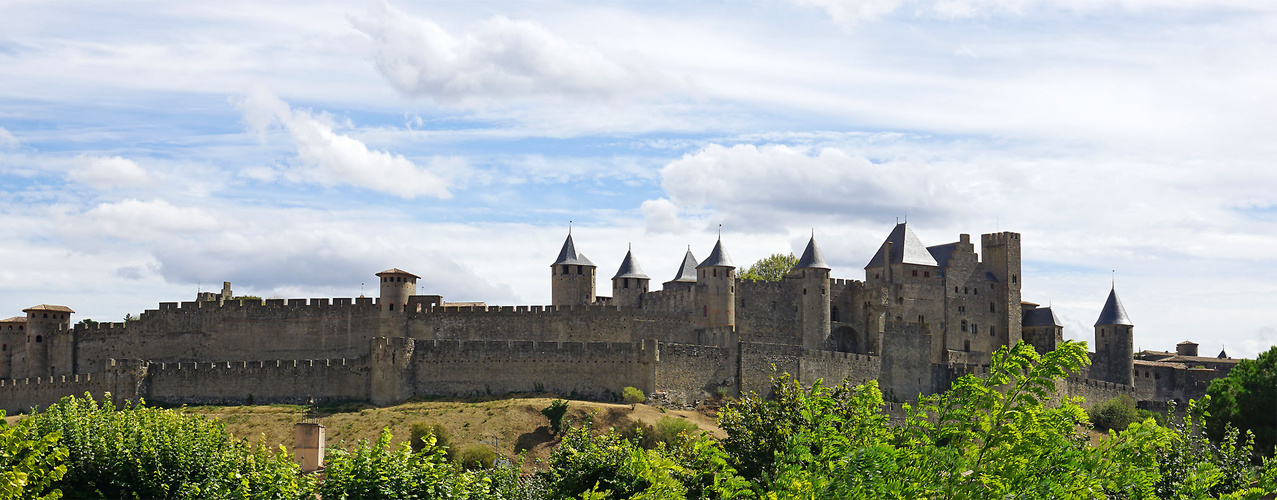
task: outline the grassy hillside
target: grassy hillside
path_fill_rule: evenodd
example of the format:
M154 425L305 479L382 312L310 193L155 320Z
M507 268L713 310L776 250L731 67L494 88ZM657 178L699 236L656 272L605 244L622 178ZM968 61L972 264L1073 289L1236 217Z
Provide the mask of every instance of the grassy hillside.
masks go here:
M419 401L382 408L361 404L321 407L318 420L326 426L327 446L338 448L361 439L375 440L383 428L389 428L397 441L408 441L410 424L422 421L441 424L450 432L453 445L462 448L472 444L484 444L501 455L513 459L522 451L527 450L525 469L536 469L536 460L546 458L555 441L549 432L548 422L539 410L548 406L553 398L518 398L473 402L445 401ZM185 412L203 415L223 421L233 435L271 447L282 445L291 450L293 425L307 416L307 407L292 405L268 405L264 406L220 406L186 407ZM570 400L567 419L579 423L592 414L596 429L604 430L638 421L654 425L663 416L685 419L717 437L724 435L712 417L693 411L668 411L645 405L613 404Z

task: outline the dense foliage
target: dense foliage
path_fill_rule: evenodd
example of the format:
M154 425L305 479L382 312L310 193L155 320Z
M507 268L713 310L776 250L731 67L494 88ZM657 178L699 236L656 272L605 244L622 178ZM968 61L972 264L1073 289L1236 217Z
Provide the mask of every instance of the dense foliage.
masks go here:
M1271 455L1277 442L1277 345L1252 360L1243 360L1225 377L1212 381L1207 392L1210 397L1207 425L1208 434L1218 441L1224 438L1228 425L1255 434L1256 449Z
M540 411L548 420L550 424L550 429L553 434L560 434L564 431L563 421L567 411L568 405L567 401L557 399L552 401L550 405Z
M1135 401L1129 395L1122 395L1093 406L1088 412L1090 421L1096 430L1105 431L1111 430L1118 431L1125 430L1130 424L1143 421L1152 417L1160 423L1164 422L1163 417L1148 410L1137 408Z
M1130 423L1125 400L1100 405L1097 416L1116 415L1107 439L1094 446L1086 432L1092 425L1078 401L1056 398L1056 381L1088 363L1084 344L1069 342L1042 356L1026 344L995 351L988 375L961 377L947 392L889 409L876 383L827 387L818 382L808 388L783 375L774 381L769 398L748 395L722 409L719 423L728 436L720 441L693 431L687 421L666 416L654 426L637 425L600 433L588 419L579 426L563 428L556 447L537 475L520 475L518 465L494 463L488 449L462 451L470 464L450 459L429 424L414 426L412 440L395 445L388 430L378 440L331 451L322 481L299 473L285 452L254 450L228 436L221 424L175 411L133 406L118 409L87 399L70 398L0 434L0 463L9 471L26 471L31 482L22 485L15 474L0 475L0 498L54 498L60 492L74 498L291 498L358 499L368 498L545 499L911 499L1102 498L1125 499L1256 499L1277 489L1277 465L1271 457L1255 462L1251 435L1229 427L1222 440L1212 442L1201 430L1206 404L1191 403L1181 418L1169 412L1164 426L1152 417ZM560 419L567 402L551 405Z
M756 281L781 281L798 262L798 258L791 254L781 254L777 253L760 260L751 265L745 272L740 275L741 279Z

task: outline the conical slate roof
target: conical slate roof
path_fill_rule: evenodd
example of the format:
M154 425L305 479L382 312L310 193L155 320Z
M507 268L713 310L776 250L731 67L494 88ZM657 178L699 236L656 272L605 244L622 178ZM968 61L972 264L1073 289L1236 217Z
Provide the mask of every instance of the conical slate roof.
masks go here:
M891 242L890 264L906 264L923 265L939 267L937 262L929 250L913 232L908 228L907 223L898 223L883 244L879 246L878 251L865 267L868 268L884 266L884 252L887 242Z
M1097 321L1094 326L1109 325L1118 325L1133 326L1120 300L1113 289L1110 293Z
M670 282L687 282L694 283L697 279L696 269L698 262L692 253L689 248L685 255L684 259L677 272L675 278Z
M643 271L632 254L632 250L628 251L616 274L612 279L627 278L646 279L650 279Z
M1221 351L1217 358L1220 359L1228 359L1228 355L1227 355L1225 350L1221 349Z
M817 268L818 269L831 269L824 258L822 253L814 240L814 235L809 241L801 257L793 269Z
M596 266L584 256L576 251L571 233L569 233L557 259L551 266L562 265L580 265L594 267Z
M705 267L735 267L724 248L720 237L708 258L697 266L697 269Z

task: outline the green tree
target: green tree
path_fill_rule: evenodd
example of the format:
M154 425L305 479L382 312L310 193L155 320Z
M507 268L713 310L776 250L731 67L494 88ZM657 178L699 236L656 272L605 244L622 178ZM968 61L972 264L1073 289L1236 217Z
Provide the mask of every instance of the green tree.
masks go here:
M1262 455L1274 455L1274 445L1277 441L1277 345L1252 360L1241 360L1226 377L1213 380L1207 390L1210 400L1207 410L1206 428L1209 436L1217 441L1224 438L1229 425L1255 434L1255 447Z
M397 446L391 446L392 436L388 429L384 429L376 444L361 439L353 450L336 449L326 460L325 479L318 489L320 497L326 499L444 498L463 499L503 498L494 491L492 481L484 475L463 471L459 465L449 460L441 449L435 446L433 435L425 438L427 452L413 454L410 444L402 442Z
M568 404L566 400L557 399L552 401L549 406L540 411L548 420L550 424L551 432L556 435L562 433L563 429L563 420L568 408Z
M783 254L777 253L756 262L749 267L741 276L742 279L756 281L781 281L798 262L798 258L791 253L787 254Z
M62 478L68 468L61 463L67 456L67 449L59 445L60 435L56 433L32 436L30 432L31 419L23 419L14 426L9 426L4 418L5 412L0 409L0 500L54 500L62 497L62 491L52 488L52 484Z
M623 389L622 394L623 400L627 403L631 404L632 409L636 404L643 403L646 399L646 395L640 390L631 386Z

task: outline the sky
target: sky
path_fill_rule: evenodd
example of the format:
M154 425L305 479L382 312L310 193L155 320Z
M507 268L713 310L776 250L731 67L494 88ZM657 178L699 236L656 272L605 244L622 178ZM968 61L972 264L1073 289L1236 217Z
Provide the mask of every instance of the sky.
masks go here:
M231 283L236 294L287 298L376 296L378 271L396 267L421 275L419 293L497 305L549 303L549 268L571 225L576 247L598 265L602 291L629 247L655 283L671 280L687 248L703 259L719 235L739 267L775 253L800 252L813 234L839 278L864 279L864 266L899 219L931 246L1002 230L1022 233L1024 300L1054 307L1069 338L1086 340L1113 285L1135 324L1136 349L1171 350L1181 340L1199 341L1203 354L1251 358L1277 341L1277 3L1236 0L748 0L729 2L485 2L59 1L9 0L0 9L0 318L40 303L69 305L80 317L109 322Z

